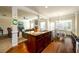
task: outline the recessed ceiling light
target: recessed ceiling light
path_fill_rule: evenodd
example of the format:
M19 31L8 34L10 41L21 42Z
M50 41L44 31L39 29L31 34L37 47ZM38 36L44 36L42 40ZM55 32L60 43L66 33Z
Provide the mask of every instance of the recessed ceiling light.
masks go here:
M45 8L48 8L48 6L45 6Z

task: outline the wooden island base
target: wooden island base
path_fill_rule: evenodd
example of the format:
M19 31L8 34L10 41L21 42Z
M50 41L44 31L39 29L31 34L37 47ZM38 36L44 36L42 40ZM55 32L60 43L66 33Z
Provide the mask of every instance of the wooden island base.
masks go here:
M27 39L28 39L26 44L27 44L28 51L34 53L38 53L42 51L47 47L50 42L51 44L51 31L46 31L48 32L45 32L41 33L43 32L39 33L34 33L28 32L30 33L23 33L23 37Z

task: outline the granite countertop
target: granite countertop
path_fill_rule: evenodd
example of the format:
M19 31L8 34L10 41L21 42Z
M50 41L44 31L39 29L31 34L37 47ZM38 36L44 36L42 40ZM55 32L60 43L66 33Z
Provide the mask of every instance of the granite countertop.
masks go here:
M49 32L50 31L41 32L37 32L32 31L28 32L24 32L31 35L36 36Z

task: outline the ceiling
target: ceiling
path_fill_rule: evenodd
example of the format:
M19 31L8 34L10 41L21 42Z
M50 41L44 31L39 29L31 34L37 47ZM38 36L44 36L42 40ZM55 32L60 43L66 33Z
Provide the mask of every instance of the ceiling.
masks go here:
M19 18L22 17L32 18L36 16L35 15L31 13L21 10L18 10L18 16Z
M4 16L11 17L11 7L10 7L6 6L8 7L4 6L5 7L1 6L0 7L0 16Z
M36 12L41 15L47 17L55 17L69 14L73 13L77 11L79 11L79 6L48 6L48 8L45 8L45 6L24 6L26 9L26 11L22 10L19 9L18 12L18 16L21 17L25 17L23 16L30 17L35 17L36 15L30 12L32 11ZM4 14L2 15L6 16L4 15L11 16L12 12L11 9L12 11L11 6L3 6L1 7L0 5L0 14ZM27 9L28 7L30 11L28 13Z
M48 17L55 17L64 15L72 13L76 12L74 11L79 11L79 6L46 6L49 8L45 8L45 6L31 6L27 7L30 8L38 12L38 13Z
M11 6L0 6L0 16L12 17L12 10ZM28 17L34 17L35 15L31 13L30 13L27 11L25 11L18 9L18 18L25 17L25 16Z

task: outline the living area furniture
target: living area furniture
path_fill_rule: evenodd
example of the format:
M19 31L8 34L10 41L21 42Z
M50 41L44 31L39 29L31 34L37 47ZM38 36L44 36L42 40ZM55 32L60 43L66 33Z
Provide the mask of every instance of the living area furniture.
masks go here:
M48 45L51 41L51 31L47 31L45 32L29 32L23 33L23 37L27 39L28 39L26 45L27 43L27 48L29 52L38 53L44 50Z
M7 29L8 33L8 37L11 38L12 38L12 29L8 27ZM18 33L18 38L19 36L19 31Z
M7 29L8 33L8 37L11 38L12 36L12 29L8 27Z
M2 37L3 35L3 30L0 26L0 31Z

